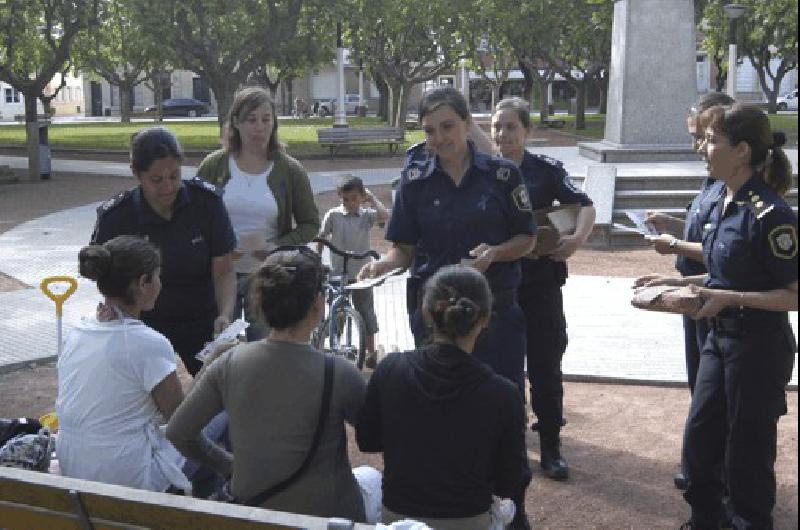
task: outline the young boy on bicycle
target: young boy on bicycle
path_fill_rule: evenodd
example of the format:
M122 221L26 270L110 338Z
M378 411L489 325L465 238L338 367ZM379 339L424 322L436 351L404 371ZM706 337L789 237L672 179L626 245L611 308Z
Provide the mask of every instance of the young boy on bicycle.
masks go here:
M342 183L336 188L342 204L329 210L324 216L319 236L328 240L342 250L359 253L370 251L370 230L376 224L383 227L389 216L388 210L372 192L365 188L362 180L358 176L345 176ZM362 317L366 328L367 367L374 367L376 360L374 335L378 330L371 289L352 290L353 305ZM343 275L343 281L351 282L367 260L348 260L347 271L343 270L343 257L331 254L331 273ZM322 244L317 242L317 252L321 254Z

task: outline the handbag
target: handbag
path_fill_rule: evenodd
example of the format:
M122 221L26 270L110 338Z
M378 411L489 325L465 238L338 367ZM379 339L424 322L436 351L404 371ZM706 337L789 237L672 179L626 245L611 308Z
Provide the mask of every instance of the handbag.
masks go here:
M248 506L257 506L262 504L266 500L287 488L292 483L307 469L317 449L328 414L330 406L330 401L334 372L334 361L333 357L325 354L324 379L321 403L319 415L315 433L308 451L304 460L294 473L279 483L268 488L257 495L245 501L234 501L240 504Z

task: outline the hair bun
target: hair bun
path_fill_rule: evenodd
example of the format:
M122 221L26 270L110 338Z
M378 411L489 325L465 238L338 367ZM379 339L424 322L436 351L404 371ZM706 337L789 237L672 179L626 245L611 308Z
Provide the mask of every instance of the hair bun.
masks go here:
M100 245L91 245L83 247L79 253L79 273L86 278L96 281L109 274L111 269L111 255L108 249Z
M292 276L285 265L274 263L268 263L261 266L258 271L258 275L263 281L263 285L268 288L273 288L277 287L288 286L292 284Z
M773 147L781 147L787 143L787 137L785 133L781 131L776 131L778 132L773 132Z

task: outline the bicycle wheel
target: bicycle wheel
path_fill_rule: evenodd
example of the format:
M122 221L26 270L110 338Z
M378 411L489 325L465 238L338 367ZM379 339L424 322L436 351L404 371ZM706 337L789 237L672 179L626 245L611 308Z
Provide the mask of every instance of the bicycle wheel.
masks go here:
M356 365L359 370L363 370L366 348L366 329L360 314L351 305L339 305L333 307L324 324L317 334L314 343L315 347L327 353L344 358Z

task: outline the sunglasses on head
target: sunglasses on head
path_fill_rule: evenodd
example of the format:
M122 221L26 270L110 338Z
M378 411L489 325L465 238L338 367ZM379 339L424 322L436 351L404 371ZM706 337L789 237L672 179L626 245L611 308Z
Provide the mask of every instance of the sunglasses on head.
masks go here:
M296 252L316 261L321 261L321 256L308 247L304 245L281 245L267 252L267 256L280 252Z

